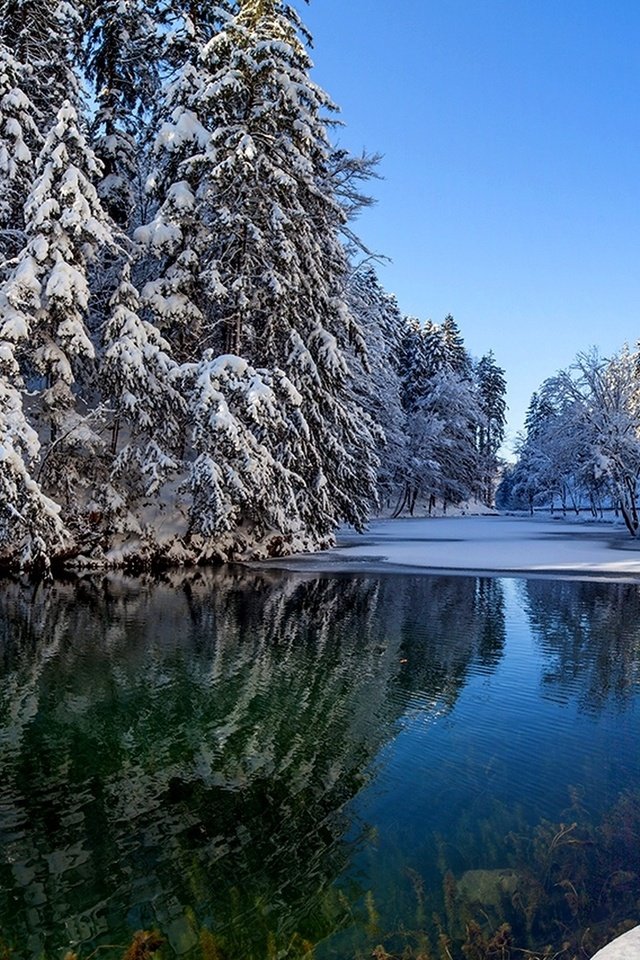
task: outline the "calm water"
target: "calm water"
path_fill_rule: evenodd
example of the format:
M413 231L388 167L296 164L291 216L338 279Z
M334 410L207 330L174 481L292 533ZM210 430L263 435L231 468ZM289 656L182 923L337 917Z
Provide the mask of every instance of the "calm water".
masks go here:
M59 956L72 945L85 958L100 944L126 944L136 929L159 929L169 941L164 954L206 959L303 956L314 944L318 958L367 957L378 942L396 952L434 949L441 934L456 958L475 918L486 937L505 919L523 947L558 944L638 917L640 820L640 589L630 584L417 576L315 577L227 570L159 581L108 579L39 588L4 583L0 595L0 939L22 957Z

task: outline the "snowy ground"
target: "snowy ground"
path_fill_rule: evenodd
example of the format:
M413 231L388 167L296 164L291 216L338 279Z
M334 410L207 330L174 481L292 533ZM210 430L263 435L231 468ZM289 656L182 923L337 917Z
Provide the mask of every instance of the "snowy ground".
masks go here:
M498 516L421 519L379 520L374 522L363 536L348 531L341 535L336 549L304 557L296 557L278 562L278 566L299 570L317 571L396 570L504 573L585 578L600 577L640 580L640 542L632 539L624 527L610 524Z
M611 943L596 954L592 960L638 960L640 957L640 926L638 926Z

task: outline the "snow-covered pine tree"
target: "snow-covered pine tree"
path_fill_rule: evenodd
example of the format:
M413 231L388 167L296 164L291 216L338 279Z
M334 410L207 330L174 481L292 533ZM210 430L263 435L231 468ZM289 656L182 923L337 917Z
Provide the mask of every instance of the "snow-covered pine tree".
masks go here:
M402 387L402 403L406 412L410 414L416 409L426 382L432 374L426 348L425 329L418 319L414 317L405 317L398 347L398 365Z
M493 351L489 351L477 364L475 371L480 408L484 416L478 431L478 446L483 472L481 495L485 503L491 507L493 501L494 487L498 469L498 451L504 439L506 423L506 383L504 370L497 365Z
M207 184L192 172L193 160L207 151L212 132L203 124L194 107L198 92L212 81L203 64L197 69L188 59L177 77L166 86L163 102L158 110L160 128L153 147L157 165L147 181L147 190L159 204L153 221L135 231L135 238L147 253L146 261L156 259L155 277L147 282L142 290L143 303L152 311L163 334L167 337L178 360L193 362L206 348L224 349L224 332L214 313L216 298L222 287L213 265L205 269L207 251L217 247L218 238L212 232L205 204L195 204L198 190L206 197Z
M428 320L420 328L423 343L421 349L423 360L424 375L427 379L442 371L448 371L462 378L471 379L472 369L471 359L466 349L462 335L458 326L453 317L449 313L441 325Z
M225 559L242 556L267 556L304 549L315 544L303 525L298 506L300 479L292 468L295 446L308 441L306 426L300 412L302 401L298 392L282 371L256 370L240 357L231 355L216 356L207 350L199 363L183 366L183 379L191 384L185 392L189 396L195 458L190 472L189 485L193 499L192 531L204 536L203 556Z
M469 378L471 374L471 361L458 325L450 313L445 318L440 329L444 350L446 366L461 377Z
M446 347L442 330L442 326L437 324L430 320L427 320L422 329L423 345L422 350L425 360L425 375L430 378L443 369L448 368L449 364L448 352Z
M403 323L398 348L398 366L401 389L401 400L405 421L405 441L400 474L398 478L394 515L398 516L406 509L412 514L420 496L433 493L432 489L426 490L427 467L430 473L437 469L436 463L425 460L425 449L432 435L433 424L427 423L421 413L421 403L431 372L426 349L425 328L416 317L405 317ZM428 322L428 328L434 326Z
M342 519L361 527L375 490L374 443L365 418L349 394L344 349L357 333L344 297L348 266L339 235L346 216L331 184L331 148L327 138L326 114L334 108L329 99L309 78L310 61L300 36L301 26L294 12L279 0L247 0L203 49L198 70L189 65L167 95L167 117L158 138L159 167L156 182L161 200L156 219L138 235L166 255L161 276L142 291L182 358L206 347L244 357L256 368L282 369L302 396L301 410L309 431L308 440L299 447L295 471L302 479L297 502L309 531L322 540Z
M25 244L23 210L34 177L35 159L41 140L37 124L38 112L24 90L24 78L29 75L30 69L17 61L4 43L0 40L0 263L7 261Z
M66 532L60 518L60 507L46 496L30 472L39 455L40 446L37 434L26 418L23 405L23 385L20 370L15 354L17 345L26 332L20 323L12 323L14 308L0 293L0 562L17 563L23 567L42 571L48 568L50 554L65 543Z
M142 0L93 0L83 5L86 28L84 68L94 87L97 106L92 124L93 146L104 167L104 175L98 186L98 192L108 212L119 225L126 226L131 220L136 206L138 169L137 155L147 114L154 108L159 86L160 35L148 4Z
M48 129L63 102L67 99L77 105L79 90L76 69L80 59L82 24L78 0L0 0L0 40L28 70L24 80L24 91L39 112L41 131Z
M555 431L554 425L558 415L558 411L548 397L548 388L543 384L541 390L533 393L525 417L525 431L518 437L516 448L518 459L516 463L510 470L496 492L496 502L507 508L518 509L526 509L533 515L535 505L541 503L552 503L557 479L546 448L546 438Z
M547 396L543 384L543 389L533 393L525 415L525 433L527 442L534 441L541 431L545 429L550 419L555 417L557 413L556 408Z
M156 493L169 474L178 468L180 451L185 428L183 398L177 386L178 366L169 353L169 346L153 325L139 315L140 304L138 292L131 282L129 265L125 265L121 281L111 300L111 313L104 329L100 373L101 386L113 412L111 423L111 452L115 459L108 490L115 485L122 493L114 491L116 500L125 502L130 510L141 496L151 496Z
M0 0L0 262L16 255L25 242L23 210L33 180L35 159L44 139L44 134L53 122L58 109L66 98L76 103L79 95L78 79L75 72L81 39L81 23L76 0Z
M413 414L409 419L409 456L407 462L407 480L404 499L400 501L398 512L407 507L412 513L419 497L424 498L431 513L439 497L445 511L449 504L457 504L471 497L479 479L479 465L475 439L480 413L473 384L444 367L423 383L420 397Z
M428 322L423 325L415 319L406 320L400 350L400 367L403 386L402 397L407 419L407 446L403 472L403 483L399 490L396 515L408 509L411 514L422 497L431 513L439 497L445 509L447 504L460 502L470 497L479 484L480 474L476 437L483 415L479 407L478 395L471 377L471 363L459 330L450 315L441 326Z
M185 63L197 64L202 48L220 28L227 17L237 13L237 0L218 0L214 3L204 0L191 0L187 3L177 4L170 0L143 0L150 14L158 26L163 42L160 54L161 72L170 74L176 70L181 70Z
M27 240L0 292L3 305L4 338L20 345L17 357L21 371L33 380L32 405L43 428L48 428L48 442L40 469L43 487L62 497L66 490L68 509L76 508L78 474L85 474L84 466L77 474L73 467L80 457L97 466L93 455L97 441L89 428L86 415L93 401L89 394L95 350L86 322L89 299L87 263L102 248L116 246L110 221L103 210L92 181L101 171L81 129L74 107L67 101L61 107L36 163L37 178L25 207L25 228Z
M379 447L378 491L380 503L388 505L401 480L406 453L406 417L402 404L403 387L398 367L401 341L404 335L404 321L395 298L383 289L372 266L363 265L352 274L349 283L349 306L356 319L366 346L366 355L360 350L352 349L349 354L349 364L352 372L353 388L357 401L370 416L382 441Z

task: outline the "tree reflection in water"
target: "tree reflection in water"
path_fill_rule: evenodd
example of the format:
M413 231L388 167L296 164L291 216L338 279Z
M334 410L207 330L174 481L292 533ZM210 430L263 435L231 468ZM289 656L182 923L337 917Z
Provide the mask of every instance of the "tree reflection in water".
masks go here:
M613 701L624 703L638 690L640 683L640 587L633 583L579 582L533 579L524 581L525 603L533 633L539 640L548 665L544 675L544 685L549 695L566 701L577 697L583 709L594 712Z
M501 582L471 578L302 577L231 569L171 575L160 581L111 577L32 587L17 583L5 584L0 601L0 831L0 918L5 937L23 954L35 955L74 943L86 952L102 941L126 940L133 928L159 927L179 954L212 943L209 930L231 955L265 957L268 951L301 952L352 919L350 899L332 885L366 835L366 824L354 822L348 803L375 774L375 759L414 694L440 712L452 709L472 663L490 672L500 659L505 637Z

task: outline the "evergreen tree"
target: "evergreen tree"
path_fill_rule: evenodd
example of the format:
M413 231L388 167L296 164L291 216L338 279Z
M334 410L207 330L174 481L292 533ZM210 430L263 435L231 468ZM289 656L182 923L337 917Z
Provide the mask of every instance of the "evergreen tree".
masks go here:
M47 136L36 165L37 178L25 207L26 243L0 293L5 320L4 337L21 346L18 358L22 372L40 378L34 382L34 403L39 419L49 427L49 445L41 466L44 487L67 492L68 508L76 505L80 478L95 462L95 445L100 442L88 427L89 398L87 394L95 350L86 322L89 301L88 262L102 248L116 246L110 224L99 202L92 180L101 170L79 127L75 109L68 101L61 106L56 121ZM75 474L72 466L78 457L84 461Z
M23 210L34 176L35 155L40 146L40 136L37 124L38 112L24 90L24 80L29 74L29 69L18 62L4 44L0 41L0 263L6 261L16 253L24 243L24 227Z
M425 357L426 375L430 378L442 370L449 367L449 362L447 350L443 334L442 327L429 320L424 325L422 330L423 342L423 352Z
M404 322L395 298L383 290L373 268L365 266L354 272L349 283L349 305L362 332L366 352L352 348L349 353L349 364L352 372L353 388L357 401L368 414L380 439L379 448L378 492L381 504L388 503L401 481L406 454L406 417L402 404L403 385L398 367L401 344L405 335Z
M141 0L95 0L84 5L86 28L84 69L94 86L97 106L92 125L95 152L103 164L104 174L98 186L98 192L107 210L116 222L124 226L130 221L136 202L136 179L138 172L137 142L144 130L144 115L153 108L159 85L159 32L147 4Z
M0 327L0 560L18 561L22 567L44 570L48 567L50 553L65 542L66 532L60 518L60 507L46 496L29 471L39 456L40 446L37 434L26 418L23 405L23 387L20 369L15 356L16 342L21 339L19 329L7 319ZM10 314L12 308L0 294L0 316Z
M159 31L164 41L158 55L161 72L170 74L176 70L181 70L186 63L197 65L202 47L217 33L228 17L237 13L237 0L219 0L215 3L211 3L206 0L190 0L182 4L176 4L171 0L144 0L152 17L159 27Z
M55 410L73 407L74 400L70 389L75 380L74 367L79 371L83 360L94 360L95 350L85 321L89 302L87 263L103 248L117 248L112 227L101 205L93 181L100 175L100 166L79 126L77 112L68 100L61 106L53 126L47 136L37 163L37 178L25 209L28 243L20 258L19 270L27 264L32 268L40 293L38 309L30 320L37 369L48 380L43 403L51 412L52 423L56 418Z
M27 68L24 80L24 91L39 113L41 130L46 130L53 121L63 102L69 99L77 108L79 96L79 89L76 71L79 63L82 32L82 19L79 13L77 0L0 0L0 42L10 50L17 60Z
M478 431L478 449L482 463L483 476L482 481L482 497L487 505L492 505L494 484L498 468L498 451L504 440L506 421L506 381L503 369L497 366L493 352L492 350L477 363L476 376L480 406L483 418Z
M397 496L399 510L463 501L482 485L489 501L504 424L504 377L490 353L473 370L460 330L450 314L441 325L405 320L370 268L350 269L356 253L365 249L352 231L352 219L372 200L361 191L378 158L353 156L329 142L335 105L310 79L309 35L286 0L192 0L179 6L165 0L0 0L0 357L0 559L43 567L57 550L81 551L103 560L122 554L134 537L167 556L171 550L154 537L152 514L170 516L176 558L192 559L262 556L326 544L341 521L362 528L377 492L387 505ZM547 423L541 399L531 418L525 461L554 465L536 476L551 492L605 487L619 492L633 480L620 463L635 463L633 443L619 449L599 434L597 380L585 367L582 378L544 392L554 408ZM574 444L562 437L577 422ZM85 99L79 80L93 85Z
M310 62L300 36L300 23L292 10L278 1L246 2L203 49L198 70L189 65L167 95L168 114L156 146L161 162L156 183L162 202L155 220L138 235L167 255L161 276L142 291L181 356L193 355L204 346L247 358L257 368L282 369L302 396L301 412L308 427L309 438L299 449L295 472L302 478L297 500L307 527L322 540L341 519L362 526L375 491L374 444L367 422L349 394L344 348L358 334L346 303L347 260L339 235L346 216L332 187L330 147L324 114L334 108L328 98L309 78Z
M178 454L184 429L184 402L177 386L178 368L169 351L169 346L152 324L139 316L139 294L130 281L130 272L127 264L118 287L111 300L111 315L104 328L101 379L104 395L110 398L113 414L111 426L111 452L115 459L112 478L124 485L124 492L130 505L139 496L150 496L157 492L169 474L178 468Z
M416 411L426 383L432 374L432 365L427 349L427 338L425 334L425 330L418 319L413 317L407 317L404 321L398 346L398 364L402 389L401 397L403 406L408 415Z
M546 426L551 418L556 415L556 410L554 406L545 394L544 390L540 393L534 392L532 396L525 415L525 423L526 441L534 441L538 435Z
M442 327L427 321L424 326L414 319L406 321L400 351L400 363L403 388L402 397L407 419L407 442L403 468L403 480L395 513L399 515L406 508L412 514L420 499L424 499L431 514L439 497L445 510L449 503L457 504L470 497L479 484L480 469L476 438L482 419L477 392L469 374L471 367L460 333L452 318L448 317Z
M441 335L443 344L446 366L460 376L469 378L471 373L471 362L458 326L452 315L448 313L441 327Z
M291 468L295 446L308 440L306 425L300 415L301 397L281 371L254 370L243 358L229 355L216 357L208 350L199 363L185 366L182 376L193 385L186 391L190 399L189 417L193 425L194 462L188 479L193 500L192 530L206 537L205 556L227 559L261 551L265 557L309 545L298 507L299 478Z
M472 497L477 485L480 473L480 466L475 439L482 416L474 386L469 380L450 370L442 370L429 381L420 404L420 414L430 425L427 435L430 440L423 454L427 465L424 475L429 476L428 463L437 465L428 485L434 496L440 497L445 511L448 504L457 504Z
M542 394L534 391L525 416L525 432L519 438L516 450L519 458L510 472L508 480L510 489L507 504L512 509L527 509L532 516L536 505L546 499L552 502L555 478L545 446L545 438L548 434L550 424L556 415L556 410L547 398L543 388ZM503 503L507 495L502 489L499 497Z
M206 196L211 187L205 180L199 188L200 177L193 172L194 164L208 149L211 133L202 123L193 108L198 92L213 81L203 65L199 70L188 61L176 79L167 86L159 117L160 127L153 150L159 164L149 177L147 187L152 196L160 202L153 221L135 231L135 237L151 257L158 260L157 276L146 283L142 290L143 300L155 316L162 331L170 340L175 356L182 361L194 361L204 348L224 349L224 334L215 315L215 297L224 289L213 262L209 264L206 257L216 243L206 204L195 204L198 192Z
M564 514L570 507L578 514L586 492L590 487L594 496L598 485L589 468L589 441L585 433L580 406L565 388L566 384L562 374L545 382L532 396L525 419L525 434L520 438L517 448L518 460L512 471L511 484L511 506L528 509L532 514L535 506L548 506L553 512L557 503Z

